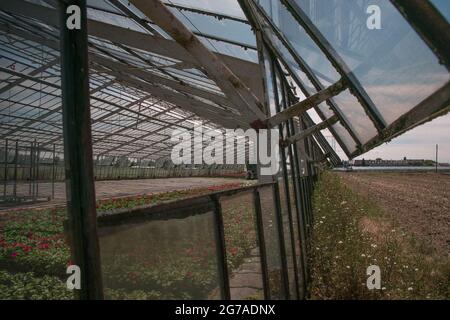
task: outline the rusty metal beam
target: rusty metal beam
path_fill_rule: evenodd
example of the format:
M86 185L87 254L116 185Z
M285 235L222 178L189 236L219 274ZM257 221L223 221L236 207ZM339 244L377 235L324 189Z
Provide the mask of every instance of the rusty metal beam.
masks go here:
M325 129L331 126L336 123L340 119L335 115L331 117L320 123L306 129L286 139L281 143L283 146L287 146L296 142L300 140L302 140L312 135L318 131Z
M286 109L267 119L266 123L268 127L272 128L292 118L301 114L325 101L330 98L337 95L348 88L343 78L341 80L321 91L293 105Z

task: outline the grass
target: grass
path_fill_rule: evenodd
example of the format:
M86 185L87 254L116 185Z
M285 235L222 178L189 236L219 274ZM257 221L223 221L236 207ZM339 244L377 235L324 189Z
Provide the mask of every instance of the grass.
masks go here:
M315 218L311 252L311 299L450 299L450 268L448 257L439 256L425 244L411 235L394 221L390 219L386 213L369 199L351 191L336 174L325 172L321 176L316 188L313 201ZM368 290L366 283L367 279L366 270L370 265L378 265L381 270L381 290Z

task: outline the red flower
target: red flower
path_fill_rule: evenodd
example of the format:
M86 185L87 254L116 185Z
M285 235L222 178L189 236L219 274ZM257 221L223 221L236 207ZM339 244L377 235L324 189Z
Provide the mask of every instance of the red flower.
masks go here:
M49 249L50 245L47 243L40 243L38 246L39 249L44 249L42 250Z
M12 258L16 258L18 256L18 252L12 252L11 255Z
M27 245L22 248L24 252L25 253L29 253L32 249L32 247L28 245Z
M192 277L193 273L191 271L187 271L189 272L186 272L186 277Z

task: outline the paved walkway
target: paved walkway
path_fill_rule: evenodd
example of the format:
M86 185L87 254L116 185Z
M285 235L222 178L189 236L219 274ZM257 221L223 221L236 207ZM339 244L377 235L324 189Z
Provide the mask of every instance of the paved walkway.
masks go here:
M184 178L145 179L139 180L121 180L95 181L96 193L97 199L101 199L134 195L155 193L178 190L206 187L225 184L245 182L247 180L232 178L204 177L188 177ZM65 186L65 182L57 182L55 185L55 197L53 200L33 204L27 203L19 205L19 207L27 208L44 207L59 205L64 205L66 197ZM45 197L51 195L51 183L41 183L39 186L39 195ZM28 194L29 185L21 182L17 187L18 194ZM0 205L0 211L12 209L12 207L5 208ZM18 208L16 204L13 208Z
M263 291L261 267L259 252L259 248L252 249L249 257L245 258L242 265L232 273L230 280L230 291L232 300L259 299L264 299ZM218 287L211 293L209 298L215 300L220 299L220 291Z

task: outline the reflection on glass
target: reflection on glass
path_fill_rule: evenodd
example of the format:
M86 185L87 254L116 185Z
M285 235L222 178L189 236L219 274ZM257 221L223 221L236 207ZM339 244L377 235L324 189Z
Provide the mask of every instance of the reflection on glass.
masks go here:
M297 4L301 7L316 26L351 69L373 101L387 123L391 123L407 112L442 86L450 79L449 74L445 68L440 65L436 57L389 0L382 0L375 2L381 13L381 29L370 30L367 26L368 15L367 8L374 3L370 0L348 1L332 0L328 1L308 0L296 0Z
M220 202L222 207L223 220L228 263L228 268L230 280L231 299L235 300L248 299L263 299L263 289L262 280L261 263L257 241L257 234L255 216L253 192L246 192L230 196L221 198Z
M100 243L104 290L106 299L212 299L219 283L214 230L214 214L210 212L182 219L156 220L135 224L129 224L100 228Z
M271 299L284 299L284 290L282 286L283 283L282 278L282 269L280 253L279 233L277 227L277 219L273 194L273 186L268 186L260 189L261 208L263 220L265 241L269 279L269 286Z

